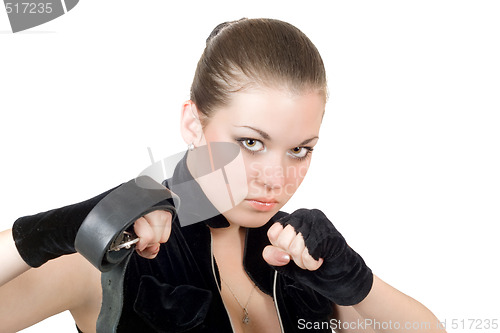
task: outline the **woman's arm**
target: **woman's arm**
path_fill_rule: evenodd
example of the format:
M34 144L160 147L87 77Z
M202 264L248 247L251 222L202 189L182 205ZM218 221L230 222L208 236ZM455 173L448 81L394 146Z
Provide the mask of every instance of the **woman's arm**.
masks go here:
M0 258L0 267L3 267L0 271L0 287L9 281L26 271L30 268L24 261L19 254L16 248L12 235L11 229L0 232L0 252L2 255Z
M378 332L433 332L446 333L445 329L440 327L439 321L430 310L414 299L404 294L383 281L375 275L371 291L365 299L359 303L353 306L341 306L335 305L334 309L334 313L338 327L334 327L337 332Z
M95 323L100 309L101 299L100 272L78 253L61 257L50 261L38 268L29 269L0 287L0 298L2 302L0 310L1 333L16 332L39 322L51 316L69 309L78 325L84 332L95 332ZM1 262L4 263L7 256L2 256ZM11 270L11 276L16 274ZM1 238L4 239L4 231Z
M268 263L287 276L313 289L336 304L334 311L334 318L339 320L336 325L335 320L331 321L335 330L345 332L443 332L436 317L423 305L387 284L374 275L357 253L349 247L343 237L320 210L300 209L283 218L269 228L268 235L271 244L264 249L263 256ZM294 260L294 265L288 262Z
M0 250L2 254L0 258L0 298L1 302L0 313L1 333L16 332L63 311L70 310L79 328L86 333L95 332L95 327L102 300L102 292L100 282L100 272L79 254L66 255L48 261L38 268L30 268L19 255L10 230L0 232ZM156 257L160 243L165 243L170 235L172 216L170 212L157 210L147 214L135 221L134 230L140 239L136 246L136 250L141 256L151 259Z
M78 326L86 332L95 332L95 322L99 312L101 301L100 272L79 254L65 256L51 261L39 268L33 269L25 263L19 254L13 240L11 229L0 232L0 268L0 299L3 303L0 307L0 314L1 332L16 332L41 321L51 316L66 310L71 311Z

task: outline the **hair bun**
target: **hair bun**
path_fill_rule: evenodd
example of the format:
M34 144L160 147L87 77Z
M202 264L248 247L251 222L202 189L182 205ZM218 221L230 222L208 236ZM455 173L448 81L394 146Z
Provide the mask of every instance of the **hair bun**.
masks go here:
M215 37L224 29L235 23L239 22L243 20L245 20L248 18L242 18L238 20L224 22L217 25L212 31L209 36L206 40L206 44L208 45L214 37Z

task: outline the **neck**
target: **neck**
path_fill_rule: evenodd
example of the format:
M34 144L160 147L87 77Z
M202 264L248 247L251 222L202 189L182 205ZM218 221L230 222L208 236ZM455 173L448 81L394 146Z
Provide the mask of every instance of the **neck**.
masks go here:
M215 238L222 240L223 239L228 240L232 240L240 238L243 234L244 237L246 230L246 228L229 222L230 226L229 227L221 228L210 228L212 236Z
M212 235L214 255L218 261L226 261L231 262L231 266L237 264L241 265L242 262L246 232L246 228L237 225L231 224L226 228L210 228Z

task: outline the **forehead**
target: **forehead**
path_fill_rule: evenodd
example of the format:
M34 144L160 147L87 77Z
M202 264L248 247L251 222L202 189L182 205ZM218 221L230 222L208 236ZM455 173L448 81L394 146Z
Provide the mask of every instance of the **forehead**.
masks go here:
M310 136L318 136L325 105L323 96L319 93L315 92L311 92L300 94L293 94L286 91L274 89L253 89L249 91L239 92L233 94L230 104L215 112L210 122L215 126L249 126L258 128L270 134L273 139Z

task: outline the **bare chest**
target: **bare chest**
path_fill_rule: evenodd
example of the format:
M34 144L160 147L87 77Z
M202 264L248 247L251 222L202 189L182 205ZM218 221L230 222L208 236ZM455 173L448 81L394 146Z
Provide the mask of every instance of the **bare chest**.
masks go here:
M249 277L243 267L244 239L245 233L240 229L237 233L227 237L228 234L213 232L212 237L213 253L221 280L220 285L220 294L232 325L234 332L239 333L270 333L281 332L281 327L276 306L273 298L260 290Z
M276 306L272 297L264 293L258 287L257 288L244 272L237 280L231 278L231 282L238 281L238 285L232 286L224 280L221 281L221 296L231 321L234 331L238 333L244 332L249 333L253 332L258 333L270 333L281 332Z

